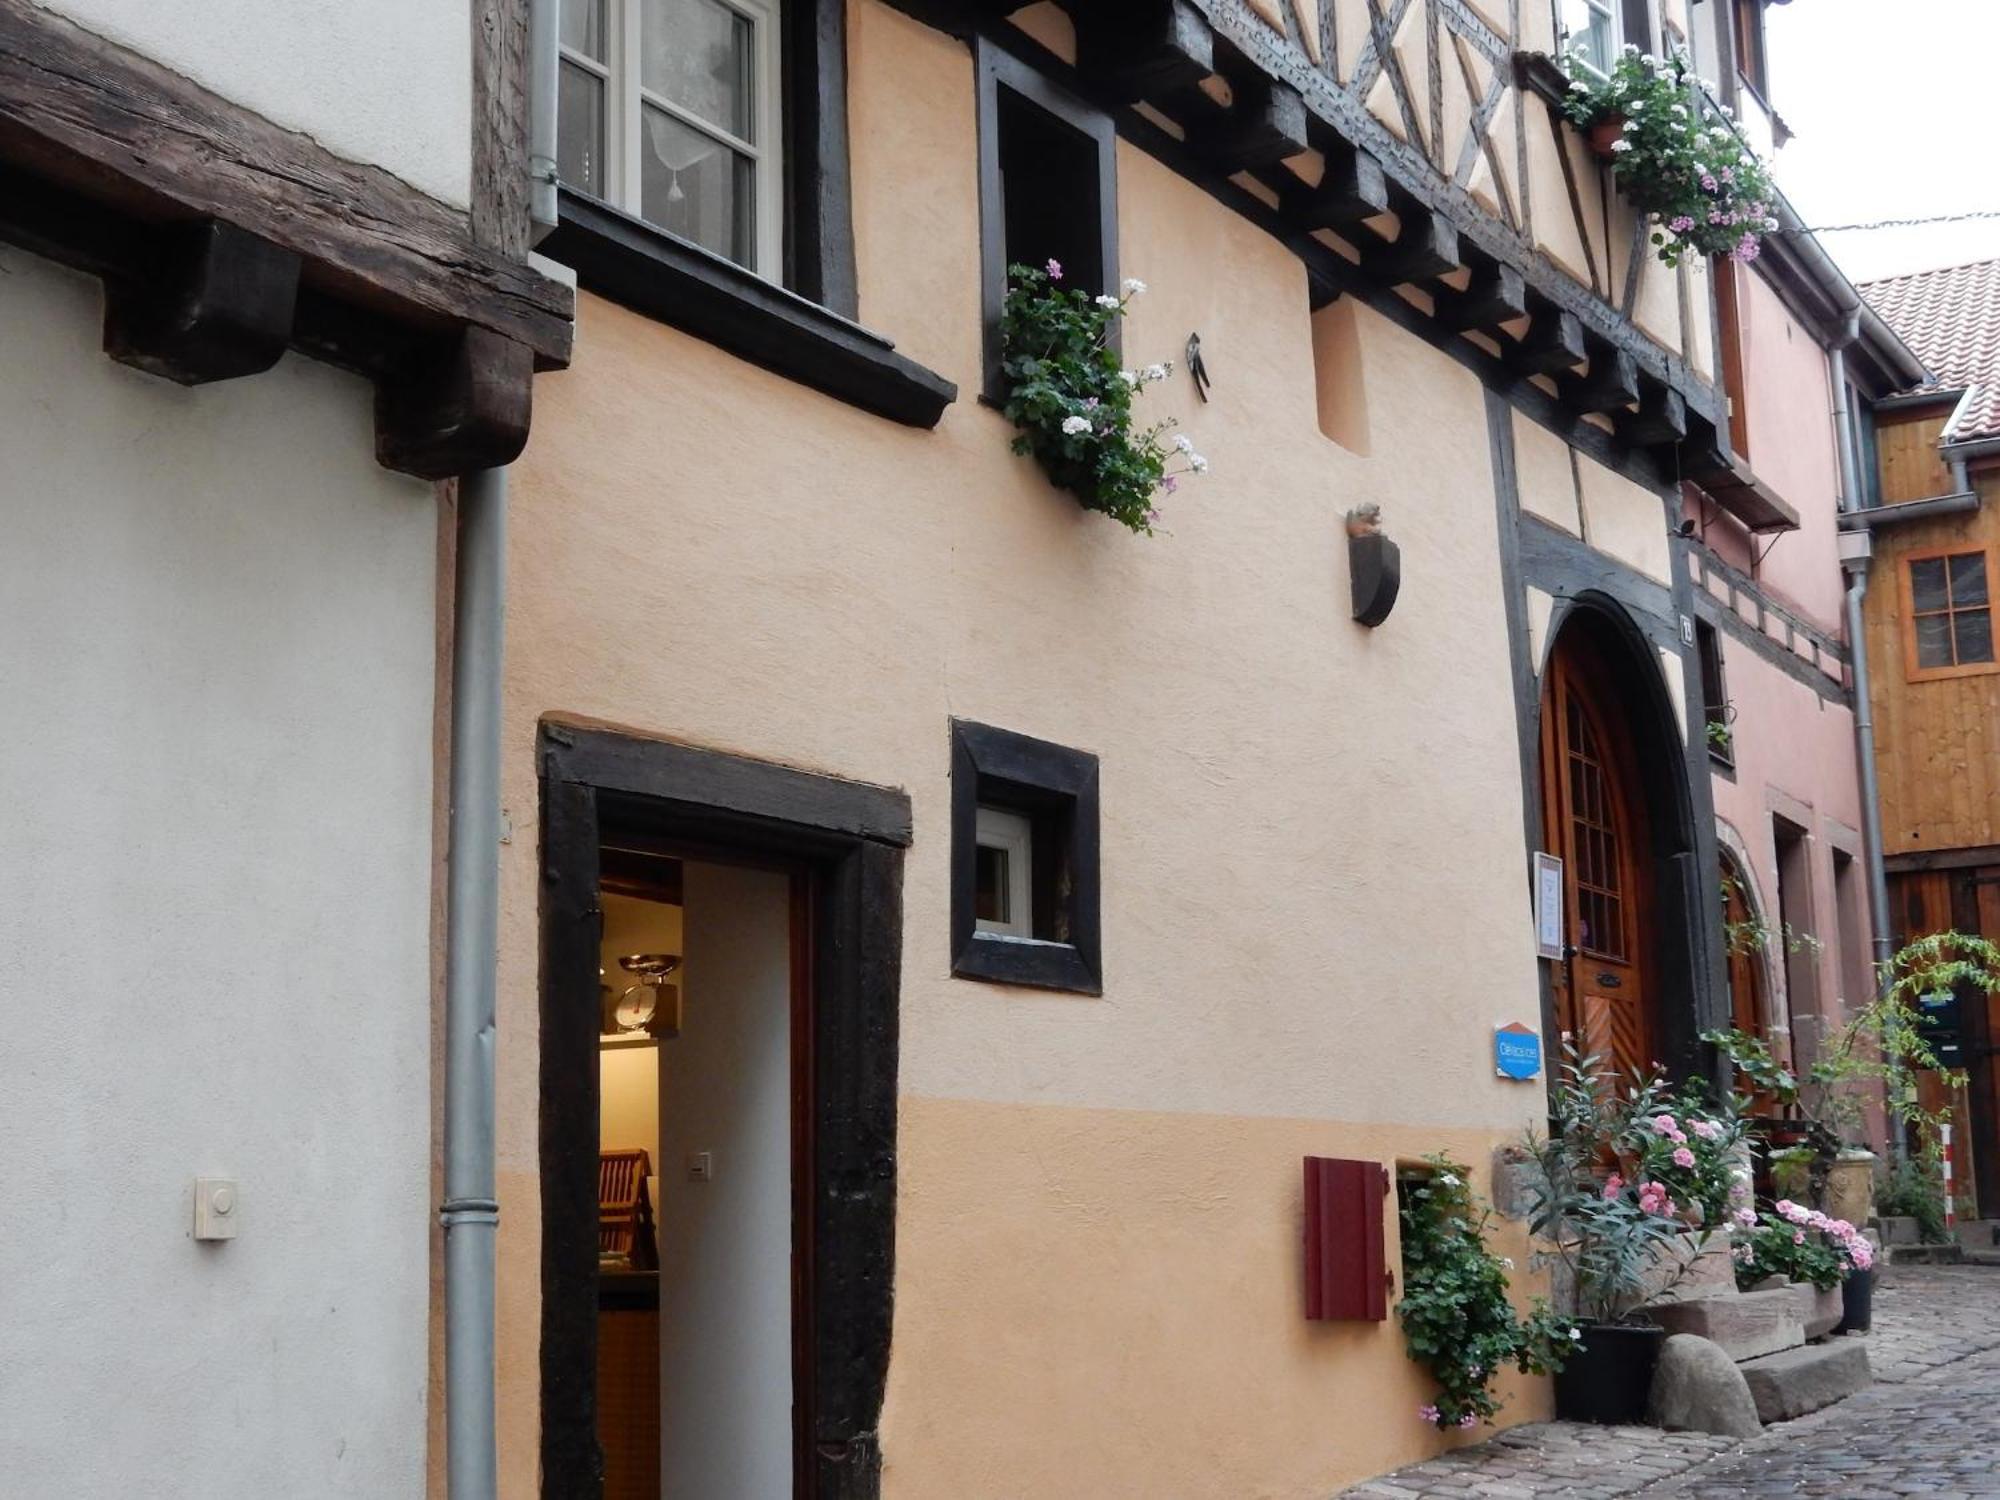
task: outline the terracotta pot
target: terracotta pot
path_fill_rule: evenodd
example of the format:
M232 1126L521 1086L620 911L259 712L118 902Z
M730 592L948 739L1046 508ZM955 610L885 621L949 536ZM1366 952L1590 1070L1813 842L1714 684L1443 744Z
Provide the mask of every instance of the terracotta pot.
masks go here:
M1613 148L1616 142L1622 139L1627 120L1623 114L1615 112L1601 118L1588 127L1586 134L1589 147L1593 154L1605 161L1615 160L1616 153Z

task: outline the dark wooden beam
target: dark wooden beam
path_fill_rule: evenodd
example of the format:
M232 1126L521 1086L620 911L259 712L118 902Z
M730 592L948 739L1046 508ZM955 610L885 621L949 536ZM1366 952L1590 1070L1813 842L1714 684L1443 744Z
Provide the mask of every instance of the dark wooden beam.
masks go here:
M1380 162L1368 152L1321 148L1326 156L1326 170L1317 186L1292 188L1284 194L1284 212L1304 229L1340 229L1390 211L1389 187Z
M1191 87L1214 71L1213 30L1207 18L1191 0L1134 0L1123 7L1095 7L1077 13L1078 69L1100 83L1107 93L1126 102L1155 98Z
M466 217L381 169L341 159L307 135L283 129L150 59L108 41L30 0L0 0L0 160L125 215L137 236L158 227L219 219L301 258L301 284L439 333L476 325L529 348L542 368L567 363L572 335L572 298L568 289L475 239Z
M1456 292L1440 289L1436 294L1436 315L1445 326L1461 331L1476 329L1492 331L1505 323L1524 316L1526 312L1525 282L1519 270L1503 262L1488 262L1475 268L1465 291Z
M256 374L274 366L286 351L292 328L301 268L300 256L227 223L211 220L174 228L160 237L155 256L142 277L107 279L103 349L116 360L187 386Z
M533 352L526 346L479 327L470 327L409 362L405 370L377 381L376 406L377 460L386 467L431 480L509 464L525 446L530 421Z
M1217 170L1230 173L1266 166L1309 150L1305 104L1297 90L1282 82L1264 81L1235 86L1235 103L1209 126L1190 130L1190 143Z
M1637 362L1628 351L1598 342L1589 349L1589 367L1583 375L1565 382L1564 398L1578 411L1586 413L1624 412L1638 402L1639 394Z
M1402 284L1434 280L1461 267L1461 247L1457 230L1446 216L1416 204L1406 204L1397 210L1402 225L1395 240L1375 250L1364 253L1364 266L1373 274L1391 283Z
M1678 443L1687 436L1688 418L1684 398L1671 387L1650 379L1642 379L1639 410L1619 423L1619 433L1629 441L1644 445Z
M1588 357L1582 321L1570 312L1544 305L1534 310L1528 333L1510 354L1510 363L1524 374L1561 375L1582 366Z

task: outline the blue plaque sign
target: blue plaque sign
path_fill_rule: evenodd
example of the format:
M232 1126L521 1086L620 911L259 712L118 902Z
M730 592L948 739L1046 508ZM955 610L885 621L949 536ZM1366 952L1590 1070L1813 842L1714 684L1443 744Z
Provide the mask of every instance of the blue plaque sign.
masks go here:
M1494 1034L1494 1051L1496 1071L1499 1076L1520 1081L1532 1080L1540 1074L1542 1063L1541 1039L1537 1031L1519 1022L1496 1027Z

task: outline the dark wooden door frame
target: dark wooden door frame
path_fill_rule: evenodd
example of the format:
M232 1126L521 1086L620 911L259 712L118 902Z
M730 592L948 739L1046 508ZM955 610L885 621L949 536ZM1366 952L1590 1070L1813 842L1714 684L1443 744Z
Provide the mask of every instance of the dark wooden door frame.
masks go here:
M702 858L779 864L802 872L811 939L793 958L810 976L810 1218L795 1239L807 1249L806 1337L799 1358L811 1371L797 1394L810 1435L810 1460L799 1466L801 1500L875 1500L880 1488L879 1419L891 1337L902 862L912 834L907 794L710 750L545 720L539 743L542 802L540 1157L542 1215L541 1456L543 1500L602 1500L602 1472L596 1432L599 851L607 831L645 835Z

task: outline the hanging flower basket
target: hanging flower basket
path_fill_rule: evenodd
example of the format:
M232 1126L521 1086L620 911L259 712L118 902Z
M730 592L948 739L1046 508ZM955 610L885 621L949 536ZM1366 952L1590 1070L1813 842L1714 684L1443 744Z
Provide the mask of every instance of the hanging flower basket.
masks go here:
M1062 287L1062 266L1052 259L1042 268L1011 264L1002 318L1002 372L1007 388L1003 411L1019 430L1013 451L1037 458L1053 484L1072 493L1083 507L1104 513L1137 533L1152 535L1160 518L1155 501L1175 491L1182 478L1206 472L1207 462L1184 434L1165 440L1170 418L1146 427L1134 426L1133 399L1145 386L1166 380L1173 372L1170 362L1125 369L1109 345L1109 331L1146 284L1127 278L1118 296Z
M1715 124L1704 124L1702 97L1683 54L1663 60L1628 46L1603 82L1574 79L1565 109L1570 120L1587 133L1591 150L1610 162L1617 185L1634 207L1653 221L1652 244L1660 261L1674 267L1688 254L1724 256L1743 263L1756 259L1764 236L1779 226L1772 209L1777 197L1764 166L1727 121L1727 110Z

